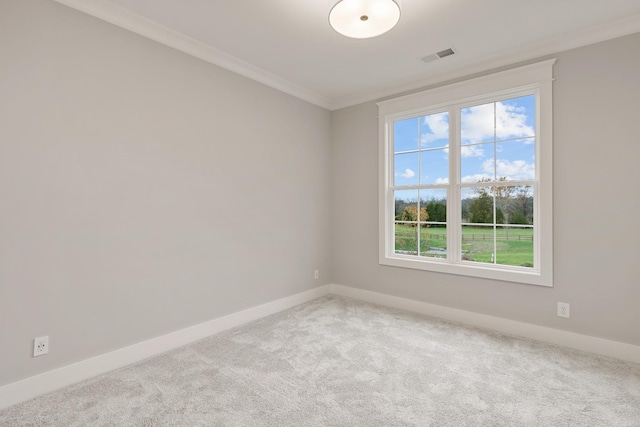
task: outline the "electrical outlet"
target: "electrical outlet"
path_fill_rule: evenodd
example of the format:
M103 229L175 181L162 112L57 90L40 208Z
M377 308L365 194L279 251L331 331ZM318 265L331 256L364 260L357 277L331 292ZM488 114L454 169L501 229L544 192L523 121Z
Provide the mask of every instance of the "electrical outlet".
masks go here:
M42 336L44 337L39 337L34 339L34 346L33 355L34 357L44 355L48 353L49 349L49 337L47 336Z
M319 279L319 270L315 270L314 273L314 279L317 280Z
M557 312L557 316L565 318L570 318L570 304L568 303L558 302Z

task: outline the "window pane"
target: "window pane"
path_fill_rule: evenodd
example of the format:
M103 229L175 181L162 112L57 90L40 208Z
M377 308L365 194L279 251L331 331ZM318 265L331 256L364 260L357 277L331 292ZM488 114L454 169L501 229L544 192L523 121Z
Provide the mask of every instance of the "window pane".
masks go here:
M476 226L462 225L461 241L462 261L472 261L490 263L494 263L494 226Z
M419 194L421 207L425 209L424 213L421 217L421 221L426 221L432 224L435 223L445 223L447 219L447 189L429 189L427 190L420 190Z
M425 257L442 258L447 258L447 234L446 225L437 225L424 225L420 230L421 241L420 242L421 253L420 255Z
M449 166L448 149L436 149L436 150L421 151L421 169L420 184L445 184L449 182L448 178L449 172Z
M518 186L514 194L514 210L510 218L509 224L530 225L535 225L534 210L534 190L532 186Z
M494 114L495 102L461 109L461 141L462 145L474 144L481 142L493 142L495 139L495 118Z
M462 248L463 260L491 263L532 267L533 261L533 194L531 186L497 185L489 185L484 187L464 188L462 192L462 222L468 224L488 224L486 225L462 225ZM495 235L493 225L496 224ZM513 224L507 227L503 224Z
M535 95L520 97L496 102L495 108L496 126L496 140L501 140L535 136Z
M439 113L421 117L421 148L447 147L449 144L449 113Z
M465 183L478 182L482 180L491 180L495 179L494 159L494 150L495 144L490 143L488 144L483 144L467 146L462 146L460 152L461 178L461 182Z
M416 150L419 148L418 142L419 126L419 118L408 119L394 122L394 153L405 151Z
M491 194L495 195L496 217L496 224L533 225L533 213L534 209L533 202L533 188L530 186L499 185L490 187Z
M405 154L396 154L394 157L394 185L396 186L417 185L419 181L419 162L420 156L418 152Z
M463 188L461 192L461 219L462 223L486 224L494 224L494 198L491 192L491 187L479 187Z
M529 267L534 267L533 246L533 227L498 226L496 229L496 264Z
M414 224L409 224L395 223L395 253L406 255L418 255L418 246L417 235L419 228Z
M395 201L395 221L417 221L418 197L418 190L404 190L402 191L395 191L394 197Z
M496 144L496 177L508 180L531 180L535 179L535 139L529 138L530 139L519 140L501 143Z
M499 197L496 198L496 206L503 214L504 220L503 224L522 225L534 225L534 195L532 186L514 186L508 187L498 187L498 193Z
M520 97L461 109L461 145L476 144L474 143L506 140L535 136L535 95Z

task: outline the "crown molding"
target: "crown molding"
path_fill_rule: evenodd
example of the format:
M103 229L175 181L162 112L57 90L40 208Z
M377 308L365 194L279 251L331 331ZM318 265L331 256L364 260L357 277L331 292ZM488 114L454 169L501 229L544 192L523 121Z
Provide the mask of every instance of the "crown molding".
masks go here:
M568 33L526 46L505 51L490 57L486 57L479 61L469 61L458 64L455 68L443 70L423 79L413 80L379 89L355 94L351 96L332 99L328 109L333 111L367 102L376 101L413 91L420 90L436 85L481 73L506 67L573 49L640 32L640 13L576 31Z
M444 70L431 74L425 71L428 77L392 85L339 98L330 98L296 84L211 46L150 20L106 0L55 0L55 1L190 55L318 106L332 111L371 101L375 101L473 75L528 61L549 55L635 33L640 31L640 13L593 26L523 47L515 48L481 60L468 61L457 64L455 68Z
M298 85L213 47L148 19L129 10L105 0L54 0L57 2L160 43L250 79L326 109L329 109L330 103L329 98Z

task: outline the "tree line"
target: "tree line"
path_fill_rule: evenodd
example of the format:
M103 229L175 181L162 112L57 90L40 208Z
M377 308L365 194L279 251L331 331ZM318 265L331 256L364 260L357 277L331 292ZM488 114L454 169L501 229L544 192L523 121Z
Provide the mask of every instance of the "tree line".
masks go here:
M493 208L495 199L495 208L496 224L532 225L533 221L533 199L531 186L489 185L485 186L472 187L475 197L466 198L461 201L462 217L462 222L484 224L493 224L494 215ZM395 217L396 221L421 222L427 221L434 222L446 222L446 199L431 198L419 200L420 211L418 216L418 203L414 200L395 199ZM506 182L506 177L502 177L497 182ZM484 179L478 182L490 182ZM423 228L429 225L423 223Z

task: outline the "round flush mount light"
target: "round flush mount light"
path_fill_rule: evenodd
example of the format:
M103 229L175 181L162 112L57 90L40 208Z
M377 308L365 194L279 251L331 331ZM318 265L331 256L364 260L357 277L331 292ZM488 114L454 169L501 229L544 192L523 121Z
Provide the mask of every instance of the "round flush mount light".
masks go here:
M332 28L337 32L345 36L352 38L369 38L378 36L385 33L393 28L398 22L400 18L400 7L396 0L342 0L333 6L329 14L329 22Z

